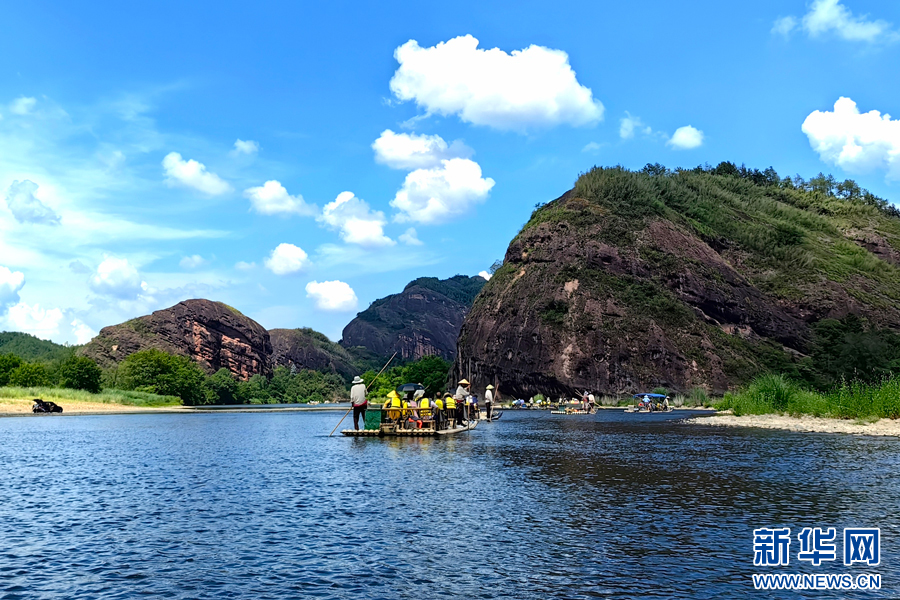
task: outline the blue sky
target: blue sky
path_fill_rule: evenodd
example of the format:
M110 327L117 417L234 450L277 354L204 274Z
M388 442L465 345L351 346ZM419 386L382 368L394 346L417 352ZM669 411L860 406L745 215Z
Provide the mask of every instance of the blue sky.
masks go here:
M821 171L850 178L892 202L900 196L900 122L887 115L900 114L900 4L859 0L778 2L484 3L323 2L319 7L285 2L7 3L0 31L0 330L22 330L59 342L84 342L103 327L194 297L226 301L268 328L310 326L337 340L344 325L373 300L398 291L416 276L476 275L500 257L535 205L559 196L593 165L689 167L726 160L808 178Z

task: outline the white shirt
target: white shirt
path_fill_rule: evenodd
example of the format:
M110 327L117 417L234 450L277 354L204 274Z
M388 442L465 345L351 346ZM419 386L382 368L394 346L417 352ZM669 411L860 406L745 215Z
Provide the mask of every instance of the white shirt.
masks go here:
M487 390L486 389L484 398L485 402L493 402L493 395L492 390Z

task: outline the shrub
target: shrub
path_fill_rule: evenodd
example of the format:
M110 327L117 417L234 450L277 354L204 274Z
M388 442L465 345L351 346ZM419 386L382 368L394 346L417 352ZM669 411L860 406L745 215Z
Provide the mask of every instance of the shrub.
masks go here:
M23 364L23 361L17 356L13 354L0 354L0 386L4 386L8 384L10 375L11 372Z
M12 386L25 387L36 387L49 385L49 377L46 368L40 364L25 363L12 370L9 375L8 384Z
M73 355L68 358L60 365L59 374L59 385L65 388L78 389L87 391L91 393L99 393L101 390L101 385L102 371L95 361L87 357L77 356Z

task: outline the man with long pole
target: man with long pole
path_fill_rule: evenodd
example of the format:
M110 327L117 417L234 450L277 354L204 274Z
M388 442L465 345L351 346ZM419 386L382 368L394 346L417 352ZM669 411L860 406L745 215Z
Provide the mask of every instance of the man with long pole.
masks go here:
M372 381L365 388L366 393L368 390L377 379L384 371L396 356L398 352L395 352L385 365L382 368ZM351 397L351 406L344 415L329 435L330 438L333 434L353 408L352 401Z

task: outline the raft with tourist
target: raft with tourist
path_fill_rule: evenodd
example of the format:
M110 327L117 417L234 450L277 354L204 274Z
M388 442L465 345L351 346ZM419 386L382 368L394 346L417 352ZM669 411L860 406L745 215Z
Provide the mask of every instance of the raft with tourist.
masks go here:
M625 409L625 412L640 413L663 412L669 412L675 409L670 404L670 397L664 394L650 393L643 393L633 395L633 405Z
M426 396L426 389L422 384L406 383L391 391L383 405L378 408L369 408L363 412L364 418L363 428L359 429L355 421L355 428L342 430L342 435L354 437L428 437L450 435L470 431L478 425L478 419L464 419L462 398L448 392L433 399Z

